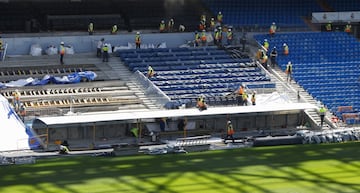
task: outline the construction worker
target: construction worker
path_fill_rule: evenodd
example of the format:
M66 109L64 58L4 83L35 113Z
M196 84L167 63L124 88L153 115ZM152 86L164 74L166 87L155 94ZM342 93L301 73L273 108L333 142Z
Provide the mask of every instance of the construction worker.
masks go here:
M267 39L264 39L263 46L266 50L266 53L268 51L269 47L269 43Z
M173 32L174 24L174 20L175 19L171 18L168 23L168 32Z
M23 120L23 123L26 115L26 108L22 102L19 109L19 114L21 118L22 122Z
M201 111L205 110L207 109L207 105L205 101L205 97L202 95L201 94L197 100L197 104L196 107Z
M289 61L286 67L287 81L290 82L291 82L292 78L291 74L292 74L293 69L291 61Z
M202 14L200 17L201 22L202 20L206 22L207 18L206 20L206 14Z
M230 27L227 32L227 45L231 45L232 44L233 36L232 30Z
M62 154L68 154L70 152L69 149L69 145L67 141L65 139L60 145L59 149L60 149L59 153Z
M135 41L136 49L140 49L141 41L141 39L140 32L136 32L135 39Z
M155 74L154 70L153 70L152 66L149 66L148 69L147 77L150 78L154 76Z
M114 25L113 25L111 30L111 34L117 34L118 30L118 28L116 24Z
M230 120L228 122L227 120L226 128L226 132L227 134L224 140L224 144L226 141L226 140L231 139L234 144L235 140L233 136L234 134L234 129L232 124Z
M222 44L222 28L219 26L217 30L215 32L215 36L216 44L217 46L221 46Z
M131 133L133 134L135 138L138 138L139 134L139 129L135 127L131 129Z
M64 42L62 42L61 41L59 50L60 58L60 63L63 64L64 64L64 61L63 61L65 53L65 49Z
M223 16L220 10L217 15L217 22L221 24L222 24L223 20Z
M260 60L259 60L262 66L267 69L268 68L267 63L268 57L265 50L264 49L260 49L261 53L260 51Z
M319 108L319 113L321 121L321 125L320 123L321 129L323 127L324 117L325 119L326 110L324 106L322 105L320 109Z
M21 94L17 88L12 94L13 96L13 105L15 109L16 112L18 112L20 108L21 103L20 98L21 98Z
M88 26L88 31L89 35L93 35L94 29L94 25L91 21Z
M277 28L276 24L274 23L276 22L272 22L272 26L271 24L269 31L270 36L274 36L276 32Z
M344 32L349 33L351 33L351 29L352 27L350 23L350 21L348 21L348 22L344 29Z
M215 28L216 23L214 18L211 18L210 23L210 31L213 31Z
M103 47L102 46L103 58L103 62L108 62L109 57L109 53L107 52L109 52L109 48L108 44L105 43Z
M330 20L325 26L326 31L329 31L327 32L332 31L332 23Z
M181 24L179 26L179 32L184 32L185 30L185 26Z
M165 21L163 20L160 22L159 31L161 33L165 32Z
M251 101L252 105L256 105L256 92L255 90L252 94L251 99Z
M206 32L204 29L201 34L201 35L200 39L201 37L202 46L206 46L207 44L207 39Z
M237 91L237 97L236 95L237 100L237 104L238 106L242 106L243 104L243 99L242 95L244 94L244 90L245 90L243 85L240 85L239 89Z
M276 60L277 56L277 52L276 47L274 47L271 52L270 54L270 58L271 66L274 67L275 67L276 63L277 63Z
M248 104L248 95L246 91L244 89L243 95L242 93L242 98L243 102L242 106L247 106Z
M102 49L104 45L104 38L102 38L98 41L97 48L97 52L96 56L99 57L103 56L102 55Z
M206 24L204 20L200 20L199 27L199 31L201 31L206 29Z
M288 55L289 53L289 48L287 44L285 42L283 45L283 53L284 55Z
M199 31L195 31L194 42L194 47L198 47L201 40L200 36L198 32Z

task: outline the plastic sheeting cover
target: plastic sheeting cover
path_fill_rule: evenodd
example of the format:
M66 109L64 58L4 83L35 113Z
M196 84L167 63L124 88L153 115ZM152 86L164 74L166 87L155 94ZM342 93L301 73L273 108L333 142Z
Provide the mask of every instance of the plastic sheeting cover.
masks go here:
M94 72L90 71L86 71L82 72L78 72L70 74L66 76L61 77L57 77L50 75L45 75L42 79L34 78L30 77L26 79L20 79L15 81L11 81L7 83L0 83L0 88L15 87L31 86L44 85L49 83L60 84L69 84L78 83L83 79L90 80L90 81L94 80L97 76L98 75Z

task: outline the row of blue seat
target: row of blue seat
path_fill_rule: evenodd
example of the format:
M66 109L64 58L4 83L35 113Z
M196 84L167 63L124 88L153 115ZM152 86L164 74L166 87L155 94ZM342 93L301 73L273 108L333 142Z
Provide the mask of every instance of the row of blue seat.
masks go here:
M360 58L359 54L360 46L359 42L353 37L343 32L333 32L329 33L321 32L312 32L308 33L298 33L278 34L272 38L265 34L255 36L260 45L264 38L269 38L270 45L277 45L282 46L281 44L285 42L290 46L290 54L286 56L279 54L278 59L278 63L282 70L286 70L286 65L289 60L293 63L293 77L297 83L304 87L315 99L322 101L330 110L339 106L353 105L355 109L360 109L359 99L360 93L360 84L359 80L360 74L360 70L358 66L360 62Z

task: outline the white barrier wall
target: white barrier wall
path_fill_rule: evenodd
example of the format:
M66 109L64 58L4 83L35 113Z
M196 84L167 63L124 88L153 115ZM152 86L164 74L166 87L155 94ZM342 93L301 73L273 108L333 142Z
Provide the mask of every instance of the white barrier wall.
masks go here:
M127 46L128 43L134 43L135 37L135 32L130 34L128 33L121 33L114 35L107 34L99 35L91 35L93 36L85 35L75 35L51 36L45 36L49 34L28 34L34 37L10 37L16 35L10 35L2 34L2 38L5 43L8 43L8 48L7 55L29 55L31 45L35 44L39 44L44 51L50 45L58 46L63 41L67 45L71 45L74 47L75 53L83 53L96 52L96 46L98 41L102 38L104 38L106 43L109 43L114 46ZM177 47L180 45L184 44L188 41L192 41L194 37L193 33L153 33L149 34L141 34L142 40L142 44L152 44L157 45L166 41L167 47Z

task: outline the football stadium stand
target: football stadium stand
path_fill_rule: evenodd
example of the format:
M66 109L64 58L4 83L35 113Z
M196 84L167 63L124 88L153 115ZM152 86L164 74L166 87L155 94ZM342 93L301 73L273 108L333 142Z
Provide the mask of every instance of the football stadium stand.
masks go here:
M21 94L21 101L26 108L25 123L33 126L33 135L41 135L45 150L57 150L59 141L68 140L72 149L81 148L93 149L143 143L159 144L170 139L186 140L201 134L206 136L215 135L220 139L224 136L224 123L231 119L239 141L246 141L251 136L293 135L300 129L307 129L321 132L360 125L360 55L360 45L356 36L360 34L358 23L353 22L352 33L341 32L347 21L337 21L331 32L320 32L325 23L311 23L312 12L350 11L360 3L356 0L341 1L331 0L279 0L275 1L257 0L246 1L234 0L146 0L101 1L97 0L44 0L38 1L16 0L0 0L0 36L6 46L3 53L4 61L0 61L0 92L7 102L2 114L3 119L10 116L18 120L10 125L20 124L19 130L24 130L24 123L11 108L14 91L18 89ZM194 47L194 31L198 29L200 16L215 17L220 10L224 16L222 39L226 40L227 27L233 26L233 45L212 46L213 34L207 30L207 46ZM60 65L57 53L50 55L29 56L29 49L34 43L44 48L50 45L57 45L62 41L72 45L77 53L65 55L65 65ZM261 46L265 38L271 47L278 47L277 66L260 65L254 54ZM97 42L102 38L112 46L109 62L104 62L95 56ZM256 104L239 107L236 92L240 85L245 86L249 96L256 93ZM175 21L175 30L158 33L161 19L167 23L173 17ZM197 98L203 94L210 108L202 111L195 108ZM293 81L286 81L285 67L290 60L293 65ZM141 49L132 49L135 34L133 30L141 32ZM269 37L268 30L273 21L279 28L275 35ZM320 120L319 109L323 105L327 108L324 123ZM88 22L94 22L96 32L91 36L87 31ZM75 76L90 71L97 75L94 79ZM281 50L284 43L289 45L290 53L284 56ZM119 34L109 34L113 24L118 24ZM155 72L155 76L147 77L149 65ZM180 23L187 28L184 32L177 30ZM30 85L30 80L35 80L42 85ZM230 49L237 50L239 54L234 54ZM307 143L315 143L309 137ZM5 126L1 132L7 134ZM18 148L13 145L11 150Z

